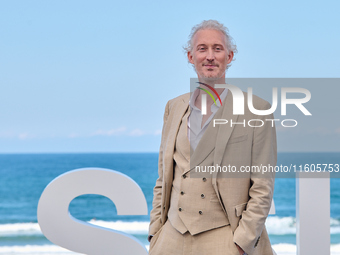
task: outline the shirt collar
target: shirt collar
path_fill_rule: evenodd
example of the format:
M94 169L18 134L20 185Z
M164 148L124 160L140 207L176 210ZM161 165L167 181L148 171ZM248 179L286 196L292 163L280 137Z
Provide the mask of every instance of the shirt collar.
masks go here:
M192 109L201 111L195 106L195 102L199 94L199 89L196 89L192 94L190 98L189 105ZM219 108L221 105L221 104L217 97L216 100L216 105L214 104L212 104L211 108L212 112L216 112ZM220 97L221 101L223 102L227 95L228 91L228 90L226 87L221 94ZM215 95L214 93L213 95Z

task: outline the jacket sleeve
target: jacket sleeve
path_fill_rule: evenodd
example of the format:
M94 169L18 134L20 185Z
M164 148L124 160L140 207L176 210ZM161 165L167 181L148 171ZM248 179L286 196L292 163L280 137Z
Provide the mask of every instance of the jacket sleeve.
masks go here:
M165 140L164 133L166 123L169 113L169 101L165 107L165 111L163 119L163 125L161 143L159 152L158 169L158 175L159 175L154 188L153 191L153 201L152 205L153 207L150 214L150 218L149 235L148 240L150 240L150 236L155 235L162 225L161 218L161 205L163 181L163 156L164 138Z
M275 171L269 172L261 172L251 172L250 179L249 200L247 204L246 210L243 211L237 228L235 229L233 241L239 245L247 254L253 254L265 225L265 222L269 212L273 196L275 177ZM263 166L270 166L275 167L277 160L277 147L275 126L273 121L265 121L266 118L270 119L274 119L273 114L265 116L257 116L258 119L262 119L265 124L261 127L254 128L254 132L252 150L252 159L251 166L258 166L258 169L263 169Z

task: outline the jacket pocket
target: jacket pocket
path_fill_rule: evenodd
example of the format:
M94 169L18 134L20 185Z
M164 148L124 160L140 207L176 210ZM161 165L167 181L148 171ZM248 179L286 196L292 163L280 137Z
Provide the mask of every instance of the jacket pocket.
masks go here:
M248 134L244 135L235 137L231 137L228 142L227 144L237 143L247 140L248 136Z
M165 224L163 224L159 230L155 233L155 236L154 234L150 241L149 248L150 249L152 249L159 236L162 231Z
M237 217L241 216L243 211L246 210L247 202L245 203L240 204L236 206L235 207L235 212Z

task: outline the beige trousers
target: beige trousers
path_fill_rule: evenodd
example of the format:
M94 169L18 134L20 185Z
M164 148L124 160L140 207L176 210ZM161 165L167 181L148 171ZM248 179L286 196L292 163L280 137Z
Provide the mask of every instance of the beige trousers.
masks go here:
M196 235L192 235L188 232L182 234L175 229L168 220L152 238L150 244L149 255L239 255L237 248L233 241L233 234L230 225L203 232Z

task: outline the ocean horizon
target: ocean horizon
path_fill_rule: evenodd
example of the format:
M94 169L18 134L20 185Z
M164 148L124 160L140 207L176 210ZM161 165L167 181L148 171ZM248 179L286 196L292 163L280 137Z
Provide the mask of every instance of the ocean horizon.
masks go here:
M69 208L70 212L75 218L96 225L121 231L134 236L148 248L147 234L152 206L153 190L158 174L158 153L42 153L18 154L0 154L0 254L28 255L43 254L75 254L53 244L43 236L38 225L36 212L39 199L44 189L53 179L66 172L77 169L87 167L106 168L121 172L136 181L143 191L147 201L149 215L141 216L130 216L118 215L114 204L106 197L95 195L85 195L78 197L72 201ZM296 233L295 178L277 178L275 182L274 198L276 213L268 217L266 225L272 245L278 255L289 255L296 254ZM331 186L331 211L330 220L331 242L331 255L340 255L340 178L332 178L330 182ZM317 162L326 163L340 162L340 153L335 152L309 153L295 152L297 153L278 153L278 165L300 164Z

